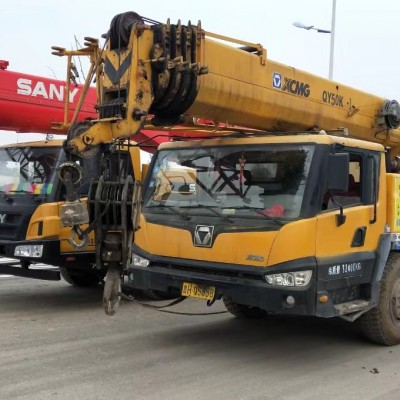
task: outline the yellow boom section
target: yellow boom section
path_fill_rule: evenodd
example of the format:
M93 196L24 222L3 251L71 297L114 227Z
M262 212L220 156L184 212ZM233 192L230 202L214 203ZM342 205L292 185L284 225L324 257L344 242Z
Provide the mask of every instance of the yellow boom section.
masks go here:
M385 142L397 145L400 140L400 130L396 129L387 130L385 116L377 118L380 114L384 114L385 99L340 84L267 59L264 65L261 61L260 56L205 38L203 56L199 63L208 67L208 74L200 76L200 88L194 104L186 111L188 115L228 122L236 125L271 131L306 130L314 128L330 130L346 127L350 135L356 138L380 143Z
M351 136L393 147L395 154L399 153L400 147L400 108L397 102L378 97L267 59L265 49L261 46L205 32L200 26L149 22L133 12L114 16L108 36L107 46L98 59L103 60L102 77L99 81L102 102L98 105L99 119L82 128L70 132L68 143L70 151L77 153L87 150L101 143L107 143L118 138L131 137L143 127L150 113L156 125L176 125L182 123L181 115L209 119L249 128L273 132L320 129L330 130L346 128Z

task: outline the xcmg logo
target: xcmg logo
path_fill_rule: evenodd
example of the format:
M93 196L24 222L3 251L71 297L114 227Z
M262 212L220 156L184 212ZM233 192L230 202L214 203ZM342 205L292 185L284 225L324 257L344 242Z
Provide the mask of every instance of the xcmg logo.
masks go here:
M306 83L300 81L285 77L283 77L280 73L274 72L272 82L274 88L291 93L292 94L299 95L305 97L309 97L310 93L310 84Z

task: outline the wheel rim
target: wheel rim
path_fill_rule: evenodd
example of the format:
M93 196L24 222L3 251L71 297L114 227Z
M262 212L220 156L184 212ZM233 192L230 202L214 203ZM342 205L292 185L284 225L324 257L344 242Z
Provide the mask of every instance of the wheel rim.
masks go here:
M390 312L392 320L395 324L400 326L400 279L397 279L394 284L391 292L390 301Z

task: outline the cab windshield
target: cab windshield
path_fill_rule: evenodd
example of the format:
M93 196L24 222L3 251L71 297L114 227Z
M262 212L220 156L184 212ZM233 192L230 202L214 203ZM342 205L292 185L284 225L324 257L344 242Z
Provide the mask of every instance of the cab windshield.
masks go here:
M267 144L263 145L231 146L165 150L159 152L153 166L145 199L145 207L157 207L172 208L174 212L181 208L186 213L194 213L200 209L208 208L223 215L234 217L272 217L282 219L295 219L300 216L307 179L314 151L314 145Z
M48 196L53 193L56 168L60 154L60 148L56 146L42 147L26 146L28 147L14 147L0 148L0 192L8 196L16 196L27 193L40 196Z

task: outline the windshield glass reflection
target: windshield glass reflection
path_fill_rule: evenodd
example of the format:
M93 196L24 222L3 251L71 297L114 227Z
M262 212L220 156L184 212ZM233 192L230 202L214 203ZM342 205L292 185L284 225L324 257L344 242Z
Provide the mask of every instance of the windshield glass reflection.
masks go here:
M145 197L145 207L186 208L185 213L197 209L212 208L223 215L269 217L284 219L295 219L300 216L307 178L314 150L313 145L279 145L241 146L239 151L237 146L223 147L163 150L159 152L153 168L148 191Z
M58 147L52 147L9 147L0 149L0 191L5 194L10 195L16 195L25 193L29 193L39 195L48 195L52 194L54 187L54 179L56 172L56 166L58 161L60 150Z

